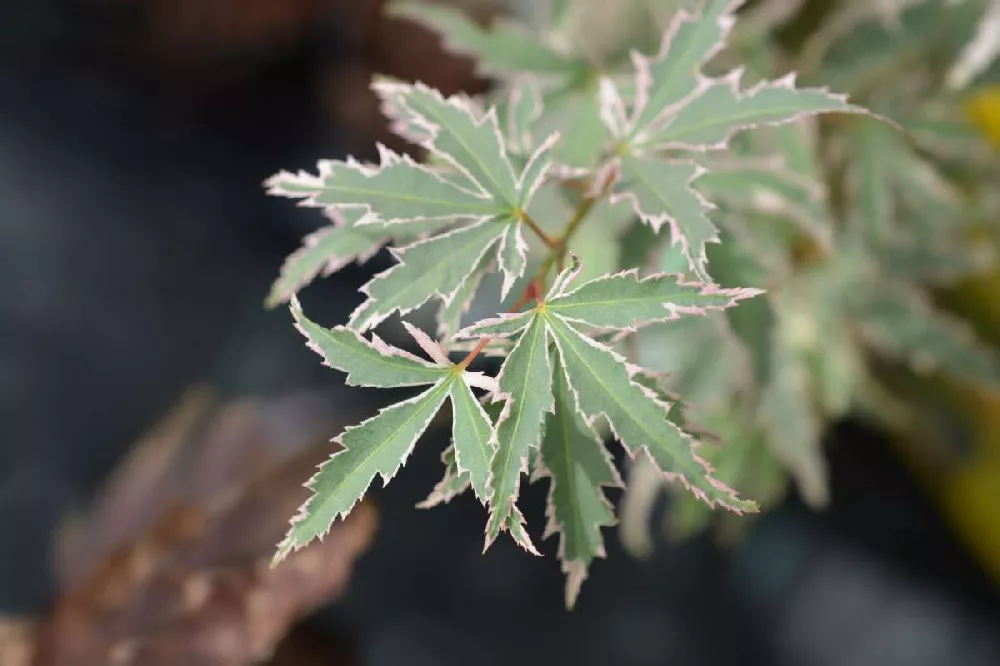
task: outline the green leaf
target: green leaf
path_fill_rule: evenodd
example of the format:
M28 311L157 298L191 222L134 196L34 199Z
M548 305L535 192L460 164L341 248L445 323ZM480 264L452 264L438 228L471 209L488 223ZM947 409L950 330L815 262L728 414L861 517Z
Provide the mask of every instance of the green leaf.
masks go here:
M616 269L625 269L638 266L656 268L655 257L660 250L657 246L661 240L649 226L633 218L619 238L620 250ZM680 260L671 270L660 268L659 272L675 274L684 274L687 270L688 264L686 258L678 252Z
M859 341L850 328L850 323L847 317L840 316L834 321L820 322L824 332L822 345L815 345L806 353L806 362L813 379L811 383L815 388L817 408L823 416L829 419L837 419L847 415L852 406L859 388L864 382L868 381L862 348Z
M857 128L853 144L857 147L848 180L853 206L854 222L867 239L879 240L887 238L893 234L898 226L893 173L900 165L902 147L897 137L875 123L864 123Z
M892 279L938 286L950 285L966 277L982 273L996 263L996 248L986 243L970 243L950 242L947 237L940 237L937 243L918 241L914 238L890 238L873 248L873 256L886 276Z
M303 547L316 538L325 535L335 520L348 514L355 504L365 493L376 475L380 475L385 484L392 479L448 396L449 386L453 379L444 379L417 396L383 409L375 416L347 429L333 441L344 447L323 464L306 485L314 493L296 515L285 538L279 545L273 561L280 562L292 551Z
M936 284L945 284L989 268L993 253L985 246L976 247L964 234L966 221L975 217L953 183L909 146L900 135L885 127L866 123L854 130L852 137L853 158L847 180L852 230L867 241L868 250L887 277Z
M691 187L691 183L704 173L702 169L693 163L684 161L672 161L626 156L621 159L621 180L618 189L611 199L613 203L623 199L630 200L637 214L657 231L666 223L670 225L672 245L680 245L689 262L690 270L702 281L711 282L706 267L707 260L705 247L707 243L718 242L717 230L706 214L713 206Z
M557 132L552 134L538 146L523 169L517 183L518 195L518 209L522 210L528 206L538 189L544 183L552 165L551 154L560 139L560 134Z
M561 139L553 151L552 158L566 172L575 173L594 167L608 142L610 134L600 115L600 101L596 90L591 85L581 88L547 95L545 111L537 123L538 132L560 132Z
M483 114L468 97L456 95L446 99L437 91L418 82L412 85L378 79L371 86L383 103L383 111L395 124L392 128L404 137L428 149L460 171L469 183L487 193L495 200L504 202L510 210L516 209L518 202L518 188L514 172L507 155L494 108Z
M506 525L519 493L521 474L527 471L527 460L530 449L538 447L542 436L545 413L553 410L552 381L544 323L541 317L535 316L504 362L497 379L500 387L499 395L507 401L495 431L495 453L491 462L490 488L491 496L491 513L487 528L486 547L490 545Z
M725 148L733 135L738 131L762 125L776 125L792 122L806 115L830 112L868 113L866 111L847 102L845 97L819 88L794 88L794 77L790 76L753 87L741 94L738 89L741 71L737 70L722 79L713 80L669 117L637 137L635 144L651 149L719 150Z
M706 193L713 202L724 202L727 207L737 211L762 213L787 219L795 223L796 227L824 247L829 247L832 241L833 224L825 210L823 188L818 182L787 169L780 159L756 159L733 162L725 165L711 165L710 170L695 181L695 188Z
M643 366L667 375L669 387L700 411L720 409L731 401L735 393L752 384L752 371L748 352L729 327L725 316L717 315L686 318L640 331L637 343L639 361Z
M769 447L777 459L788 469L795 480L804 501L814 508L822 508L829 500L826 460L821 448L822 425L810 398L809 379L803 360L782 338L780 329L772 346L770 375L761 400L760 418L766 433Z
M634 57L637 74L637 91L634 118L630 123L629 138L633 138L672 107L696 91L702 66L722 48L734 21L733 12L744 0L707 0L697 17L682 11L665 36L659 53L651 59L641 56Z
M458 9L442 5L422 3L392 3L389 7L389 12L425 25L441 34L445 48L453 53L473 58L482 72L490 74L514 74L525 72L548 74L571 74L585 66L583 62L560 54L545 46L508 21L496 21L489 30L485 30L471 21Z
M422 305L433 297L439 297L446 305L451 303L463 283L477 267L485 254L498 242L507 229L507 225L494 219L415 243L399 250L391 250L399 263L374 278L361 289L369 298L352 313L348 326L361 332L377 326L395 311L405 314Z
M306 236L301 247L287 258L281 270L279 278L273 284L266 302L268 309L283 303L317 277L330 275L353 261L364 263L387 242L412 243L427 234L438 230L447 223L437 220L414 222L403 225L390 225L372 220L371 214L361 209L327 209L326 214L334 219L335 223ZM310 200L318 190L313 187L308 189L296 189L285 195L305 199L301 205L323 206Z
M854 313L862 319L863 332L877 350L909 363L918 372L940 370L961 379L993 387L1000 386L1000 359L995 351L977 340L968 324L941 310L934 308L919 292L901 286L879 285L869 285L852 293Z
M869 90L887 77L898 76L900 71L922 70L928 60L933 60L936 69L953 57L957 48L969 40L981 6L980 2L946 3L924 1L915 4L911 1L865 5L858 3L847 3L839 6L839 12L828 19L831 25L824 31L831 48L825 54L822 65L815 78L846 90ZM910 8L898 16L899 24L894 27L875 20L874 9L897 10L908 4Z
M921 148L935 155L964 159L983 152L983 139L981 131L967 119L961 117L955 118L939 118L919 116L893 116L906 132Z
M788 124L772 127L770 131L774 136L779 151L784 160L786 169L808 182L814 183L821 188L824 188L823 175L819 167L818 145L818 132L817 119L813 117L804 117L796 121Z
M511 208L501 200L495 200L482 191L470 191L457 187L407 156L397 154L380 145L380 163L377 167L363 165L352 159L345 162L324 161L319 163L319 175L315 177L281 172L268 181L270 194L286 194L306 191L311 193L309 205L323 206L331 208L360 208L370 211L375 216L359 220L358 227L376 221L395 223L442 219L480 219L503 214Z
M519 508L515 505L513 506L507 521L505 528L510 534L513 540L526 551L533 555L540 556L540 554L534 546L526 529L526 522Z
M787 473L773 456L762 433L736 414L729 412L718 412L706 416L706 426L719 436L721 444L705 447L704 455L717 470L717 476L745 493L758 499L762 506L769 508L775 505L784 495L788 485ZM685 539L708 527L714 517L706 505L690 496L677 493L668 506L667 529L672 539ZM738 524L719 525L725 527L741 529L750 522L742 519Z
M720 281L723 273L738 275L737 283L773 283L790 279L795 271L795 250L799 243L801 226L785 218L748 210L740 211L721 205L712 217L720 229L720 243L709 246L707 254L713 267L713 277ZM734 255L740 255L734 270L728 269L721 263L731 260ZM817 225L816 233L830 232L833 226ZM812 234L808 234L822 247L829 247ZM725 245L735 245L734 251L726 250Z
M503 237L498 251L500 260L499 265L503 278L501 290L501 299L506 298L516 281L523 276L527 265L527 244L523 237L520 224L511 224L508 228Z
M723 310L736 305L738 301L764 293L756 289L722 289L715 285L681 282L676 275L655 274L641 279L636 268L586 282L574 290L547 301L546 310L561 318L599 328L633 330L642 324L677 319L686 315L703 315L712 310Z
M465 381L456 381L451 384L450 395L453 412L453 426L452 435L456 465L459 475L467 475L476 496L485 504L489 498L489 485L490 463L494 452L492 440L493 426L487 414Z
M445 340L453 338L461 328L461 322L463 317L469 310L481 283L485 276L492 262L492 257L488 254L483 256L478 267L472 273L461 285L449 303L442 303L437 316L438 324L438 335Z
M684 244L680 242L676 243L668 242L664 248L660 251L656 267L663 273L687 276L692 274L689 260L685 252Z
M375 336L374 342L368 342L356 332L341 326L329 330L311 321L304 315L297 299L293 296L290 307L297 329L308 339L308 346L324 358L324 365L347 373L346 385L387 388L433 384L439 382L451 372L450 368L431 364L383 342Z
M560 363L553 363L555 408L547 418L541 449L544 475L551 478L548 500L546 536L560 532L559 555L566 576L566 606L572 609L593 558L606 556L600 527L615 525L614 509L603 494L602 487L623 487L622 482L602 442L589 427L576 409L575 400Z
M352 225L329 225L306 236L301 247L286 258L278 278L273 284L266 301L266 307L272 308L288 301L292 296L319 276L328 276L353 261L363 263L378 251L387 240L386 230L375 226L356 227Z
M752 371L757 383L762 384L767 381L771 366L770 355L771 349L770 332L774 324L774 316L771 298L755 298L742 303L740 307L728 309L724 312L730 328L744 344L749 352L752 360ZM739 243L730 238L726 238L723 242L712 246L714 271L720 285L732 287L743 284L761 284L767 277L767 272L763 270L755 257L746 253Z
M544 110L542 94L537 81L529 77L520 77L516 81L504 100L504 107L506 120L507 140L513 151L520 155L527 155L532 152L534 145L534 132L535 124L541 116Z
M504 313L495 318L482 320L458 332L455 337L462 339L490 337L509 337L519 333L534 321L535 311L530 311L516 313Z
M577 406L591 424L601 414L608 421L618 438L632 455L644 450L669 479L680 480L693 494L712 506L722 506L737 513L756 511L756 504L738 498L736 493L713 477L709 466L696 452L696 443L691 436L677 428L668 418L669 406L661 402L630 378L625 359L573 329L569 324L558 317L549 315L545 318L548 329L557 346L569 380L577 399Z

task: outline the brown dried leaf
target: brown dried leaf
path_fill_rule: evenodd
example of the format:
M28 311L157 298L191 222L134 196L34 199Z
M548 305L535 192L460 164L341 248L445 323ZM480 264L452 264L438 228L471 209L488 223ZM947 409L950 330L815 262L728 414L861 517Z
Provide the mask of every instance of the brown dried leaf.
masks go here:
M324 540L302 550L275 569L268 566L273 549L287 527L288 518L309 495L301 483L332 451L319 432L330 432L329 405L301 396L265 403L242 401L224 405L201 431L163 426L159 432L174 432L179 442L145 441L108 488L93 516L81 518L81 524L103 535L122 535L119 525L102 528L101 521L118 517L128 524L132 518L117 502L133 500L142 505L162 500L147 529L118 543L97 540L88 544L97 562L69 587L40 626L34 642L37 653L33 666L69 666L99 664L188 665L250 665L266 659L293 625L317 607L337 597L346 585L354 559L367 547L377 525L373 507L363 503ZM167 479L168 492L152 491L156 499L145 497L127 480L128 472L145 479ZM162 451L161 446L173 451L171 465L148 451Z
M0 664L7 666L30 666L34 648L35 622L29 619L0 617Z

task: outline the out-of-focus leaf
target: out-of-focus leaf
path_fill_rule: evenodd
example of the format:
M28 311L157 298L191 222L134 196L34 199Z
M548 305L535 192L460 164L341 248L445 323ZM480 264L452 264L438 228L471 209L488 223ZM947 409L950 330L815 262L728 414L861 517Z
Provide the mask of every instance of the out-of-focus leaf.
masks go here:
M977 340L969 325L942 310L936 309L918 292L899 285L872 285L853 294L851 306L863 324L865 334L877 349L911 365L917 371L939 370L965 380L992 387L1000 386L1000 358L995 351Z
M492 27L485 29L474 23L457 8L434 4L405 2L389 4L390 14L404 17L428 26L441 34L446 48L455 53L473 57L482 71L491 74L508 74L525 72L566 75L574 73L586 65L582 61L559 53L549 48L525 31L508 22L497 20Z

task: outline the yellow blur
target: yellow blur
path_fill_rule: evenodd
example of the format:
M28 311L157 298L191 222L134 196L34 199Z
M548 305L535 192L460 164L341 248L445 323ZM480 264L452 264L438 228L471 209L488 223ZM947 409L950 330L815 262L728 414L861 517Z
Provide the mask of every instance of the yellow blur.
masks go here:
M1000 395L943 380L936 380L934 391L942 400L942 407L958 417L968 430L967 452L944 465L936 465L922 455L920 446L901 446L908 463L919 476L962 542L996 583L1000 586ZM986 342L1000 349L1000 270L995 270L963 283L945 295L945 299L955 311L973 321ZM977 90L965 103L965 113L994 148L1000 149L1000 85Z

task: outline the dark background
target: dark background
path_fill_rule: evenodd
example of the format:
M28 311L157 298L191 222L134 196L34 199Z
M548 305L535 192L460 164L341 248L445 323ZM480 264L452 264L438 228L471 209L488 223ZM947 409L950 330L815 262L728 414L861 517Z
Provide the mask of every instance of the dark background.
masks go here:
M280 169L310 168L318 157L368 156L381 129L363 84L374 69L449 86L479 87L462 65L435 66L426 39L374 21L374 3L298 0L273 13L274 2L78 0L6 0L0 32L0 613L40 613L52 600L51 535L61 517L82 507L132 442L194 382L208 382L230 396L267 396L308 387L327 390L332 408L356 417L374 410L385 396L342 387L340 374L322 368L291 326L286 310L265 311L262 301L283 260L323 218L263 194L260 181ZM615 532L608 530L609 560L595 563L575 611L565 612L554 539L544 543L545 559L532 558L505 541L481 555L482 510L465 500L426 513L412 508L437 480L444 431L427 436L402 474L378 498L382 522L373 548L358 562L347 597L309 622L314 630L351 645L364 664L768 664L957 666L1000 663L1000 604L993 585L961 548L876 433L845 423L832 434L833 508L822 516L810 513L794 498L757 521L738 550L718 549L707 536L679 545L660 544L653 559L639 562L620 550ZM308 289L304 301L320 321L332 325L359 300L355 288L388 261L380 257L362 269L350 268ZM545 491L540 485L527 490L525 509L534 539L539 542Z

